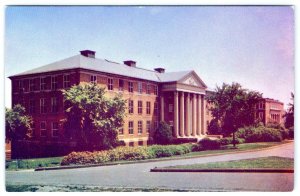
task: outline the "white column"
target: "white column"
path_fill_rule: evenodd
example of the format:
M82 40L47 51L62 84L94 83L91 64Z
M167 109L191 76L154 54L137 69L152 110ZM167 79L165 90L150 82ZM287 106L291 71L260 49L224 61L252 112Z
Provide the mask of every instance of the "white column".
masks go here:
M189 126L189 108L190 110L189 105L189 93L187 93L187 96L185 100L185 136L189 136L190 127Z
M206 110L206 106L205 95L203 95L201 96L202 114L201 112L202 116L202 134L205 135L206 133L206 112L205 114Z
M192 136L195 136L196 134L196 125L197 127L196 122L196 94L193 94L192 103Z
M201 136L201 123L202 119L200 118L202 118L201 111L201 95L197 95L197 135L200 136Z
M184 126L185 128L184 121L184 92L181 92L180 99L180 136L183 137L184 135Z
M160 115L161 121L164 121L164 98L162 94L161 93L160 102Z
M174 114L174 136L177 137L178 137L178 92L174 92L174 112L173 110Z

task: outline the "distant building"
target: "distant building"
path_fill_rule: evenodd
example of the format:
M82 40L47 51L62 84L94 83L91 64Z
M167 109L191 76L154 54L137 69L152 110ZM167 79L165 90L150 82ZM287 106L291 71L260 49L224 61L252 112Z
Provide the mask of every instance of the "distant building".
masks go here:
M259 102L256 107L257 109L256 118L260 120L266 125L269 123L275 123L282 124L284 123L284 119L283 116L285 112L284 109L284 104L281 102L280 101L269 98L262 98Z
M136 62L131 60L124 61L124 64L113 62L108 60L95 58L95 52L90 50L84 50L78 55L9 77L12 82L12 105L20 103L25 107L27 112L32 116L34 121L32 142L39 146L45 146L32 151L38 156L45 156L45 150L47 155L55 156L59 152L67 150L66 146L75 145L69 144L64 135L64 130L59 121L65 117L64 109L65 107L61 89L67 89L82 82L94 82L107 89L107 96L112 96L118 93L122 93L123 98L127 100L127 116L123 127L118 132L118 138L126 143L127 146L138 146L147 145L154 131L157 127L159 121L164 121L168 123L172 126L173 134L176 138L203 138L206 134L206 105L205 96L207 86L194 71L167 72L162 68L157 68L153 70L147 70L136 66ZM25 146L19 148L32 150L28 141Z

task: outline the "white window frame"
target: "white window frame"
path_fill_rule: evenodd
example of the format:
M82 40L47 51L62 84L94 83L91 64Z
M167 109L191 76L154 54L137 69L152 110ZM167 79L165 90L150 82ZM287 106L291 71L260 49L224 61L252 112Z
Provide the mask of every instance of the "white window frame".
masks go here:
M58 101L57 97L51 97L51 112L54 113L58 112ZM55 111L54 109L55 107Z
M40 124L40 137L47 137L47 126L46 121L41 121ZM46 125L45 126L42 130L42 124ZM45 135L42 134L44 130L45 134Z
M134 101L133 100L129 100L128 103L129 104L128 107L128 112L129 114L133 114L134 112Z
M29 91L31 92L35 91L35 79L29 79Z
M124 128L122 126L120 129L119 127L118 134L120 135L124 135Z
M134 91L133 85L134 87L133 82L129 81L128 82L128 91L129 93L133 93Z
M148 101L146 103L146 114L150 115L151 113L151 103L152 102Z
M46 102L46 98L40 98L40 113L43 114L47 113Z
M157 116L158 116L158 102L155 101L154 104L154 115Z
M149 133L150 133L151 129L151 122L152 121L148 120L146 122L146 132Z
M51 129L52 137L58 137L59 135L59 127L58 122L52 122L51 125ZM54 130L54 123L57 123L57 126ZM57 133L57 135L54 134L55 130Z
M142 82L138 82L138 93L141 94L143 93L143 83Z
M40 80L40 90L42 91L46 90L46 77L41 77Z
M112 78L108 78L107 81L107 87L109 91L112 91L113 89L113 79Z
M35 106L35 100L33 99L29 99L29 113L31 114L35 113L35 109L36 111Z
M129 135L133 135L134 133L134 121L128 121L128 131Z
M97 76L95 75L90 75L90 82L93 83L97 83Z
M58 86L57 83L58 85L57 80L57 76L51 76L51 89L54 90L58 89Z
M143 103L140 99L138 102L138 114L140 114L140 116L143 112Z
M156 85L154 85L154 94L157 95L158 95L158 86Z
M149 84L147 84L146 89L146 94L150 95L151 93L151 85Z
M64 75L63 76L63 84L64 88L69 88L70 86L70 74L66 74Z
M119 91L123 91L124 89L124 80L123 79L119 79ZM120 81L122 81L122 86L120 85Z
M24 80L18 80L18 90L21 91L22 90L23 92L24 88Z
M143 121L139 120L138 123L138 134L142 134L143 132Z

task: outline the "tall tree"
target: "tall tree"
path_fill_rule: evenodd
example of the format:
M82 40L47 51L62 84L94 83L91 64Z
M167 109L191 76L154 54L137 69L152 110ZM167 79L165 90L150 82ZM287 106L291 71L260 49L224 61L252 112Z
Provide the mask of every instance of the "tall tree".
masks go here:
M122 126L124 122L125 111L126 105L126 101L122 99L121 95L117 95L111 98L105 97L105 89L100 87L96 84L92 83L82 83L74 87L73 85L69 90L61 90L65 100L65 105L67 105L66 112L66 119L63 120L67 138L68 137L75 140L80 144L82 149L89 150L109 149L118 145L117 136L117 132Z
M5 123L6 137L6 141L11 141L15 139L17 140L22 139L26 139L30 137L31 135L32 127L31 129L32 122L32 118L26 114L25 108L21 105L17 104L11 109L6 108L5 111Z
M288 105L289 107L284 116L285 118L285 127L287 128L294 127L294 93L291 93L291 97L292 103L289 103Z
M261 97L260 93L255 91L251 91L243 88L240 84L236 83L228 84L224 83L221 87L217 86L213 94L206 99L212 106L210 109L214 119L215 120L220 122L221 129L222 133L226 135L231 134L233 135L233 141L235 141L235 133L239 128L250 125L255 123L256 119L255 118L255 113L256 109L255 107ZM234 147L236 142L233 142Z

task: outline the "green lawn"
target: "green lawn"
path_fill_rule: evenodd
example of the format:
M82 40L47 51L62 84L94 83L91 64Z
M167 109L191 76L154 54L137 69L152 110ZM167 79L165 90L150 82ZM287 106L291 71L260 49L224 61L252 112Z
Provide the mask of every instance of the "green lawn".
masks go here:
M246 169L251 169L256 168L260 169L261 168L282 169L293 169L294 167L294 159L290 158L286 158L280 157L270 156L272 157L266 157L249 159L237 160L235 161L217 162L203 164L183 165L174 166L166 167L167 168L171 168L190 169L201 169L224 168Z
M208 150L204 151L192 152L187 154L175 156L156 159L150 159L153 160L167 160L183 158L192 157L205 156L207 155L224 153L237 152L248 150L261 149L281 144L287 143L287 141L282 141L284 142L274 142L252 143L246 143L237 145L237 148L233 148L232 145L225 146L220 150ZM34 169L38 167L48 167L59 166L63 158L64 157L50 157L52 158L48 158L26 159L21 159L17 161L16 160L8 161L6 163L6 170L32 169ZM118 161L114 163L119 163L121 164L133 162L134 161ZM143 160L139 161L135 161L136 162L150 161L148 160ZM109 162L105 164L108 164L112 162Z

